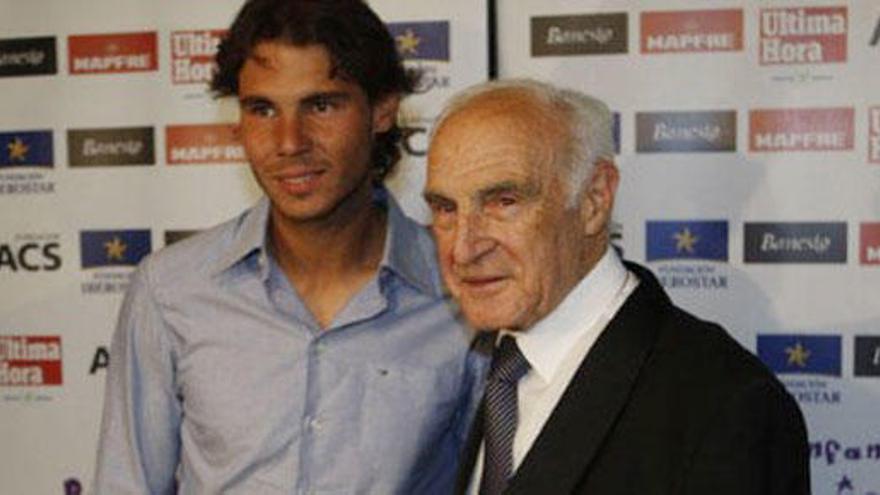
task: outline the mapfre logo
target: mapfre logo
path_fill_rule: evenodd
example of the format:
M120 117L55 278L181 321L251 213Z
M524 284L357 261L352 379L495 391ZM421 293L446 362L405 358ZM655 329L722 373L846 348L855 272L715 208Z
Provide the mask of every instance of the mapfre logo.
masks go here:
M880 223L862 223L860 226L860 262L864 265L880 265Z
M843 62L847 61L847 40L848 24L846 7L796 7L784 8L760 9L759 43L759 60L761 65L792 64L809 64Z
M869 129L868 146L868 161L871 163L880 164L880 106L868 107L869 120L868 125Z
M195 31L175 31L171 33L171 76L173 84L188 84L209 82L216 68L215 57L220 42L225 34L225 30L199 30Z
M69 56L68 61L70 74L91 74L154 71L158 69L157 44L157 37L156 32L145 32L143 33L105 34L97 35L77 35L69 36L68 41Z
M647 54L696 52L739 51L743 49L743 11L739 9L705 10L682 11L645 12L641 13L641 52Z
M62 361L61 340L60 336L18 336L0 335L0 386L62 386Z
M852 150L854 145L854 108L818 108L816 109L762 109L750 111L749 136L749 149L753 152L825 151Z
M205 125L171 125L166 128L166 161L170 165L219 163L240 163L247 162L243 146L237 140L234 133L234 126L230 124L209 124Z

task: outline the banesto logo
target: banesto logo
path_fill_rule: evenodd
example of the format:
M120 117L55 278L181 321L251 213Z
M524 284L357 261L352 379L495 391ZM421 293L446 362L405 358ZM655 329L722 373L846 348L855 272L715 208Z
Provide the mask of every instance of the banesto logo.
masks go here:
M173 84L181 84L204 83L210 81L216 66L215 61L218 46L226 32L225 30L191 30L189 31L175 31L171 33L171 76Z
M798 222L781 223L747 222L744 227L744 262L749 263L847 263L847 224L843 222Z
M133 127L131 128L74 129L67 131L68 157L70 167L109 166L151 165L155 163L153 127Z
M54 166L54 157L53 134L51 130L30 131L0 132L0 169L10 167L45 167L50 168Z
M636 147L638 153L671 152L732 152L736 150L736 111L697 111L693 112L636 112Z
M36 37L34 38L17 38L0 40L0 77L27 76L57 74L56 37Z
M157 37L156 32L104 34L92 35L73 35L68 37L69 65L69 72L74 75L85 74L116 73L154 71L158 69L157 44Z
M623 54L628 52L628 14L624 13L617 13L559 16L544 16L531 18L531 53L532 57L566 55L584 55Z
M242 163L247 161L243 147L235 136L233 124L206 124L204 125L170 125L166 127L166 162L170 165L218 163Z
M864 265L880 265L880 223L862 223L860 226L860 262Z
M774 8L760 10L759 44L759 61L761 65L794 64L810 64L843 62L847 61L847 6L838 7L808 7Z
M743 11L739 9L728 9L726 10L704 10L645 12L641 13L641 52L647 54L696 52L739 51L743 50Z
M863 376L880 377L880 335L873 335L871 336L855 336L854 344L855 348L854 357L855 355L854 376Z
M0 386L62 386L62 359L61 336L20 336L0 335Z
M756 152L827 151L853 150L854 145L854 108L814 108L812 109L761 109L749 111L749 151Z

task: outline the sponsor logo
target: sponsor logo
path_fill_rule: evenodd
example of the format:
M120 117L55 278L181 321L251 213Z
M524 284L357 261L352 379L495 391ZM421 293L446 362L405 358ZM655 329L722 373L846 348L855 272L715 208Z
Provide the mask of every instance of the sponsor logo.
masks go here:
M857 482L847 474L843 474L838 480L833 482L833 489L837 495L880 495L880 490L865 489L862 484Z
M866 265L880 265L880 223L862 223L860 227L861 246L860 247L860 263Z
M749 149L753 152L826 151L852 150L854 145L854 108L825 108L823 109L776 109L752 110L749 114Z
M628 52L628 13L598 14L566 16L547 16L531 18L531 53L532 57L566 55L586 55L623 54Z
M387 28L395 40L398 52L403 60L450 61L449 48L449 21L430 21L428 22L403 22L387 24Z
M649 262L658 260L679 259L691 259L726 262L728 258L728 223L724 221L648 221L646 227L646 257Z
M810 455L813 460L822 462L829 467L843 461L852 462L872 461L876 462L880 461L880 438L876 441L862 444L843 444L840 439L831 438L827 439L812 441L809 444Z
M62 386L62 353L60 336L20 336L0 335L0 386Z
M697 112L637 112L636 117L636 147L638 153L669 152L732 152L736 150L736 111L699 111Z
M38 130L36 131L24 131L4 132L0 133L0 195L41 194L51 194L55 192L55 183L48 179L46 172L54 167L54 157L53 134L51 130Z
M71 167L144 165L151 165L155 162L154 153L154 139L152 127L133 127L131 128L75 129L67 131L68 156Z
M172 125L166 127L166 161L168 165L219 163L242 163L247 161L244 149L235 137L234 124L209 124L207 125Z
M81 264L83 269L112 266L134 266L151 251L151 234L149 230L89 230L80 232Z
M0 132L0 168L27 167L43 167L52 168L54 164L53 141L53 134L51 130L38 130L34 131Z
M78 479L74 478L67 478L63 483L64 495L82 495L82 487L81 483Z
M189 31L175 31L171 33L171 76L173 84L182 84L205 83L210 81L216 68L215 57L220 42L225 34L226 30L191 30Z
M0 273L7 272L19 272L58 271L62 265L62 259L60 253L59 234L32 234L17 234L10 243L0 243Z
M876 377L880 376L880 336L855 336L855 367L854 372L855 376L869 376Z
M56 37L36 37L34 38L20 38L0 40L0 77L7 77L57 74Z
M157 44L157 36L155 32L106 34L90 35L73 35L68 37L68 51L69 73L74 75L87 74L116 73L154 71L158 69Z
M169 230L164 232L164 242L166 246L170 245L187 238L199 232L199 230Z
M658 278L663 286L672 289L726 289L728 285L727 275L715 262L726 262L728 258L728 222L711 220L712 221L692 220L690 221L648 221L646 225L646 258L647 262L669 261L656 267Z
M869 45L875 47L880 43L880 18L879 16L876 24L870 41L869 40Z
M423 22L403 22L386 24L395 41L398 52L405 65L419 74L419 78L414 91L420 94L426 93L435 88L439 89L448 88L451 84L448 72L448 63L450 59L450 29L448 21L427 21Z
M427 123L423 122L413 122L409 124L401 127L402 138L401 139L401 147L407 155L417 157L423 157L427 155L428 136Z
M778 374L809 374L841 377L841 337L837 335L809 335L781 334L779 335L758 335L757 340L758 356L771 370Z
M880 106L868 107L869 118L868 129L869 127L868 148L868 161L871 163L880 164Z
M739 51L743 49L743 11L739 9L711 10L644 12L641 15L641 52L645 54L704 52L729 51Z
M760 9L759 43L759 61L761 65L794 64L810 64L843 62L847 61L847 7L793 7L791 8Z
M749 263L845 263L847 259L847 224L843 222L765 223L761 222L747 223L744 228L744 262Z
M89 371L89 375L95 375L97 372L106 370L109 365L109 361L110 357L109 350L106 346L99 346L96 350L91 363Z

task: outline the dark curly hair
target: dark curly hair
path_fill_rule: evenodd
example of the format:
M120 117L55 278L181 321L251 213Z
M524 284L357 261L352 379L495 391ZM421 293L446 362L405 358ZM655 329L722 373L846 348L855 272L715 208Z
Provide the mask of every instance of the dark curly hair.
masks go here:
M418 73L405 70L396 49L395 41L377 15L361 0L248 0L239 12L228 32L220 44L216 55L217 69L211 82L211 88L218 97L238 94L238 74L257 44L266 41L282 41L296 46L321 45L329 52L333 66L332 73L357 83L365 93L371 104L386 96L394 94L411 94L418 78ZM371 153L374 182L381 183L400 159L401 129L395 124L387 131L376 135Z

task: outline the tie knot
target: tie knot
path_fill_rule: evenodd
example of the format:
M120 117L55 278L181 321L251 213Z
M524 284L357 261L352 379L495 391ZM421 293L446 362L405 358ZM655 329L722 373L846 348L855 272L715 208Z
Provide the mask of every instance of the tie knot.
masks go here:
M516 343L516 339L509 335L504 335L501 339L499 345L494 349L489 377L490 380L498 380L511 383L515 383L529 370L530 366L528 362L519 349Z

